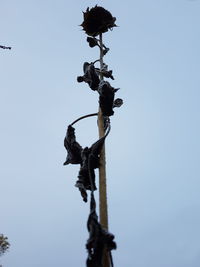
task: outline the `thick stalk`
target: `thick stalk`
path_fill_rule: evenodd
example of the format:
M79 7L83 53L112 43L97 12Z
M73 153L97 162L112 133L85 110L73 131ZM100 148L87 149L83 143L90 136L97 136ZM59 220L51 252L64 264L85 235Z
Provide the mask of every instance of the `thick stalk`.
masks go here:
M105 145L104 145L100 155L99 177L99 206L100 222L103 228L107 229L108 231L108 216L107 197L106 176L106 170L105 149ZM99 138L103 137L105 133L104 128L104 122L100 106L99 108L98 116L98 120ZM103 66L103 49L102 34L99 35L100 43L100 70L102 70ZM103 263L103 267L110 267L108 253L105 251ZM103 80L103 76L100 71L100 80Z

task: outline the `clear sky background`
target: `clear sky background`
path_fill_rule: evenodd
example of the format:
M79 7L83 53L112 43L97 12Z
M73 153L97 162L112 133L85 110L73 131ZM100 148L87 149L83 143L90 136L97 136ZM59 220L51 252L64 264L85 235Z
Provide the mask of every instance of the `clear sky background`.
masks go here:
M0 50L0 115L1 119L0 144L0 201L1 205L0 232L8 236L11 246L10 251L0 259L4 267L48 267L85 266L86 254L85 244L88 237L86 223L90 205L83 203L75 184L79 166L62 166L66 156L63 141L68 124L78 117L98 110L98 96L84 84L77 84L76 77L82 74L82 65L84 61L92 61L98 58L99 53L97 48L90 49L86 41L86 36L78 25L82 22L82 11L97 4L102 5L116 16L119 27L103 35L105 43L112 50L105 56L105 61L113 71L116 80L111 85L122 88L116 95L124 99L124 105L115 111L115 115L112 119L112 130L106 142L109 213L109 230L115 234L118 249L112 253L116 267L200 267L200 216L199 212L200 170L200 106L200 1L176 0L132 0L122 1L106 0L98 1L78 0L74 1L58 0L0 0L0 44L12 46L12 50ZM77 140L84 146L92 144L98 137L96 118L91 118L76 125Z

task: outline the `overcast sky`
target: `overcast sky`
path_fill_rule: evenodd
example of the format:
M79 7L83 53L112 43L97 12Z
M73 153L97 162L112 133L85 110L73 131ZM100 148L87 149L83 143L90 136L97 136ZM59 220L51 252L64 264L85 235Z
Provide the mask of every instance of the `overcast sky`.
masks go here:
M0 114L1 118L0 159L1 163L0 174L0 199L1 207L0 232L8 236L11 246L9 252L0 259L4 267L83 267L87 256L85 246L88 235L86 224L90 206L83 202L78 191L75 187L79 166L63 166L66 156L63 141L68 124L78 117L98 110L98 96L85 85L76 83L76 77L82 74L82 65L84 61L93 61L98 58L99 52L97 48L90 49L86 41L86 36L79 26L83 20L82 12L98 3L110 11L117 19L118 28L104 34L105 44L112 50L105 56L105 61L113 71L115 79L111 84L122 89L117 92L117 97L123 98L124 104L111 119L112 128L106 143L109 215L109 229L115 236L118 248L113 254L115 267L198 267L200 262L200 216L199 212L200 204L199 192L200 188L200 140L200 91L200 1L174 0L130 0L124 1L104 0L98 1L78 0L74 1L58 0L0 0L0 44L12 46L12 50L0 50ZM82 146L91 145L98 137L96 118L90 118L79 123L76 128L77 138Z

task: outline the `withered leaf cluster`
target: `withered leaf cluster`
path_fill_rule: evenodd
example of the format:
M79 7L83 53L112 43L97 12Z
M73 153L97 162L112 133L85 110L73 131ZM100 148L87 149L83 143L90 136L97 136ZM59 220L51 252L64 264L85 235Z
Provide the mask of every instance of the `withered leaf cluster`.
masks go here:
M83 82L83 81L87 83L91 89L95 91L96 90L98 89L98 86L100 82L100 80L93 63L91 63L85 62L83 66L83 70L84 74L83 76L78 76L77 79L78 82Z
M106 250L109 254L111 258L111 250L116 249L116 244L114 241L114 235L110 233L106 230L102 228L101 224L98 221L98 217L96 213L96 205L94 197L93 192L91 192L90 213L88 219L87 226L89 234L89 239L87 240L86 247L87 251L88 249L87 267L103 267L102 263L103 259L104 251Z
M83 149L81 145L76 141L75 133L75 129L70 125L69 124L66 135L64 139L64 145L68 153L67 156L66 160L63 165L72 164L80 164L80 168L78 176L78 179L75 186L78 187L79 190L83 199L83 201L87 202L87 190L93 191L96 190L95 179L95 169L99 167L99 160L101 151L105 141L105 139L109 133L110 129L110 124L108 127L106 135L97 141L90 147L86 147ZM109 121L106 122L109 123Z
M113 267L112 260L111 250L116 248L116 244L114 241L114 235L105 230L98 221L98 217L96 211L96 203L94 197L94 191L96 190L95 179L95 169L99 167L100 154L104 144L105 140L108 135L110 131L110 121L108 117L105 120L105 124L106 134L101 138L94 143L89 147L82 148L82 146L76 141L75 130L71 125L68 126L66 135L64 139L64 145L68 153L64 165L71 164L80 164L80 169L76 186L79 190L83 199L86 203L88 198L87 189L91 191L90 209L90 213L88 218L87 227L89 234L89 238L86 244L86 248L88 252L88 257L86 263L86 267L103 267L103 258L105 251L108 253L111 265Z
M112 70L107 70L107 65L104 64L104 67L101 71L99 68L95 68L93 61L92 63L85 62L83 66L84 74L83 76L78 76L77 79L78 82L86 82L93 91L97 91L99 94L99 102L102 112L103 116L112 116L114 113L113 109L114 107L118 107L122 105L123 102L120 98L121 104L121 105L116 104L115 99L114 101L115 95L115 94L118 90L118 89L113 88L108 81L100 80L99 76L101 75L106 78L110 78L114 81L114 78L112 74ZM118 101L119 103L119 97L118 99L117 103Z

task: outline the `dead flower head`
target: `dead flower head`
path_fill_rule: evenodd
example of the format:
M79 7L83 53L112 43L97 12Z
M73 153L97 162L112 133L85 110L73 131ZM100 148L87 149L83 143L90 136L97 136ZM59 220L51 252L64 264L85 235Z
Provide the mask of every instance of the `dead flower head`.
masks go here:
M115 22L116 20L116 18L112 16L112 14L107 10L102 7L96 5L95 7L91 8L92 9L87 8L86 12L83 12L84 20L82 24L81 25L86 33L87 34L91 36L97 36L98 34L106 32L116 26Z

